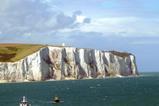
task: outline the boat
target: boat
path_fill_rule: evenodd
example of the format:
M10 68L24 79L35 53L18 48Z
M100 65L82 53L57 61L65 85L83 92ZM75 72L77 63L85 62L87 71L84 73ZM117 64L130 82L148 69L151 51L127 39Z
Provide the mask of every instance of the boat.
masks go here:
M20 102L19 106L31 106L31 104L29 104L26 97L24 96L23 96L21 101Z
M58 96L55 96L53 99L53 103L60 103L60 100Z

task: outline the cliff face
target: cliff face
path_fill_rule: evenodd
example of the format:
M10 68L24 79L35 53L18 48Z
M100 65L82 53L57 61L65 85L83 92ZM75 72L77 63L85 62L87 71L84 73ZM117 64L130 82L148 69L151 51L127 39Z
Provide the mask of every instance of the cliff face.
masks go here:
M74 79L95 78L103 78L111 76L119 76L137 75L137 69L134 56L130 54L125 54L117 52L106 52L98 50L90 49L82 49L70 47L54 47L50 46L43 48L34 54L27 56L27 57L16 62L0 62L0 80L15 81L33 81L48 80L52 79L57 80Z

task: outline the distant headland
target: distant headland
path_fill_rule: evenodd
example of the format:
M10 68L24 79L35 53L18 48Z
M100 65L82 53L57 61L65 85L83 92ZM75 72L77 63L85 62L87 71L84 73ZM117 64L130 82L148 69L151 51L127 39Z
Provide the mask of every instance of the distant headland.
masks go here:
M130 53L113 51L103 51L94 49L78 48L67 46L65 46L65 44L53 46L54 45L50 45L28 44L0 44L0 81L3 82L15 82L34 81L57 80L85 79L98 78L116 77L129 76L134 76L138 75L137 67L134 55Z

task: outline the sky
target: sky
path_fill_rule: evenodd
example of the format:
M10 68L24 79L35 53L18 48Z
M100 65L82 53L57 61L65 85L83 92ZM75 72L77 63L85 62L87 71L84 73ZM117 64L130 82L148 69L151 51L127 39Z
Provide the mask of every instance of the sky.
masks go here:
M24 43L47 44L60 44L65 43L66 45L78 47L83 48L90 48L109 51L110 50L115 50L125 52L130 52L135 55L139 72L152 72L156 71L159 72L158 62L159 58L159 19L159 0L0 0L0 43Z

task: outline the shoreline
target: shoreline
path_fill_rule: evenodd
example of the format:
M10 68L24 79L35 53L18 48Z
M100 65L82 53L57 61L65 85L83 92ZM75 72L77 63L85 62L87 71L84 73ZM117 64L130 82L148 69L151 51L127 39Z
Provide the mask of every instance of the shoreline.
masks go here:
M5 80L0 80L0 84L8 84L21 83L33 83L36 82L34 83L39 82L52 82L57 81L55 82L60 81L73 81L86 80L99 80L104 79L102 80L107 79L113 79L120 78L118 79L125 78L130 78L143 77L143 75L139 76L141 75L133 75L135 76L131 75L133 76L111 76L103 78L91 78L77 79L73 79L69 78L62 80L56 80L52 79L37 81L31 81L27 80L14 82L9 81Z

